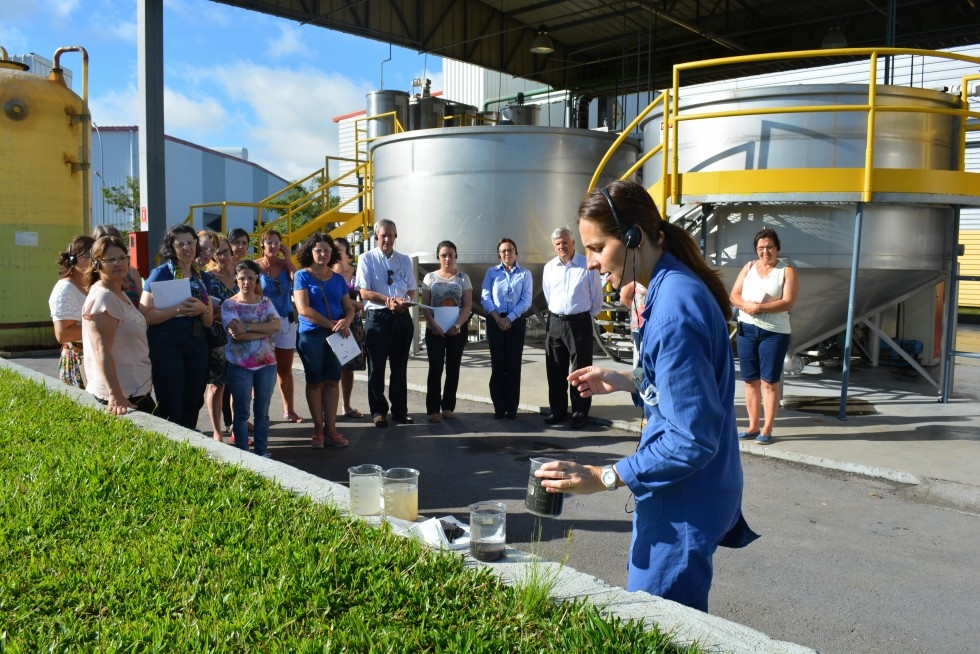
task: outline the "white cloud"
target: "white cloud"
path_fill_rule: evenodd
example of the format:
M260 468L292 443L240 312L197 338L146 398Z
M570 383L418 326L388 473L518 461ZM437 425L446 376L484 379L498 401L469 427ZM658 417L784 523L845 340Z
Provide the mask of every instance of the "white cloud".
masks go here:
M130 126L137 125L139 120L139 105L137 89L134 85L121 91L113 91L97 97L91 97L89 103L93 121L100 126Z
M209 137L215 133L219 133L225 129L228 115L225 109L215 98L209 97L201 99L192 98L169 88L164 89L165 130L167 134L194 141L202 145L209 145L199 140L203 137Z
M7 50L8 56L19 55L24 53L29 49L28 42L28 38L23 31L8 24L0 24L0 44Z
M279 21L276 25L279 31L278 37L267 41L270 56L274 59L280 59L296 55L302 56L308 54L310 51L303 38L300 29Z
M331 121L336 116L359 110L365 106L365 94L372 89L368 84L355 82L337 73L328 73L312 68L277 68L254 65L245 61L211 70L214 80L221 85L232 100L245 104L254 115L242 132L246 142L239 144L248 147L250 160L289 180L301 178L323 166L325 155L338 155L336 124Z
M79 5L79 0L50 0L49 4L50 8L54 15L60 18L66 18L72 15L72 14Z

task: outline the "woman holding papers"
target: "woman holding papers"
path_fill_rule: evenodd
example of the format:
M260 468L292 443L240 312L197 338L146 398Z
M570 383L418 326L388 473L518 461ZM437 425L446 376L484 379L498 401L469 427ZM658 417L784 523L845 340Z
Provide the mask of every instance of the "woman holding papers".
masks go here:
M349 298L347 284L343 277L333 272L332 267L339 257L332 238L322 234L314 234L305 240L297 252L297 259L302 268L294 275L293 298L299 317L297 350L304 368L307 400L314 424L314 432L311 443L313 449L322 449L327 441L335 447L346 447L349 443L336 429L336 421L341 373L341 361L334 352L334 345L326 340L332 335L352 341L349 327L354 314L354 307Z
M790 340L790 325L789 314L798 296L798 281L795 269L779 260L780 241L774 229L764 228L754 236L754 247L758 257L744 266L735 282L730 297L731 304L739 309L737 333L737 345L741 378L745 383L745 399L749 422L748 428L738 435L741 440L753 439L760 444L772 443L772 428L779 407L780 397L779 384ZM760 427L760 416L764 406L764 424Z
M439 269L426 275L422 282L422 310L426 319L425 340L429 365L427 384L426 404L429 422L438 423L442 417L453 420L462 354L468 339L468 323L472 306L472 285L468 276L456 269L457 249L451 241L442 241L437 247L437 255L440 265ZM444 388L440 394L440 383L444 367L446 375Z
M259 282L260 268L254 261L246 260L239 262L234 271L239 292L223 302L221 306L221 319L230 337L224 349L227 360L227 382L232 394L233 410L233 431L235 443L238 448L248 451L248 432L249 404L253 397L254 423L254 454L271 459L267 450L269 426L269 405L276 383L275 336L280 330L280 318L275 306L270 299L264 296Z
M205 281L195 263L201 251L197 236L192 226L182 224L171 227L164 235L160 255L163 264L152 270L146 281L139 305L149 327L147 332L153 375L153 386L158 402L157 416L190 429L196 428L199 410L203 403L208 367L208 347L204 332L213 323L213 311Z

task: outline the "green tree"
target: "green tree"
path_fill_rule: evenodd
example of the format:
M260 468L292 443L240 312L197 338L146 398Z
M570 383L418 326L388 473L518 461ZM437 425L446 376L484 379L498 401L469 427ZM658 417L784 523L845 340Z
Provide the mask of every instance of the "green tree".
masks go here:
M131 217L131 231L140 231L140 183L138 177L127 176L125 185L108 187L103 186L101 190L104 200L118 211L128 212Z

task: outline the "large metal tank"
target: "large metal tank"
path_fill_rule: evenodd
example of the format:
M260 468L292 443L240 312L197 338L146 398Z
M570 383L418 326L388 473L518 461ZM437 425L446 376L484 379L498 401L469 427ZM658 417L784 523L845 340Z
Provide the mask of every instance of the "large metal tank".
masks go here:
M408 92L393 90L370 91L366 96L366 110L368 116L376 116L388 113L394 112L403 129L407 130L409 126L409 104L410 96ZM368 138L374 138L395 133L394 122L389 118L369 120L367 127Z
M793 332L791 350L796 353L845 328L857 206L855 199L789 193L757 195L758 202L746 203L721 195L696 199L715 204L707 227L706 252L710 263L719 267L730 288L743 265L756 257L751 239L764 225L775 228L783 246L780 254L799 268L800 294L791 316ZM814 168L864 168L867 129L867 112L844 111L820 113L792 113L710 118L679 124L679 169L684 172ZM868 203L864 207L855 316L869 315L942 280L950 264L953 228L953 208L923 197L920 204ZM959 120L949 115L900 112L877 114L874 162L876 168L957 170L955 142L959 135ZM699 97L689 103L681 102L681 115L764 108L867 103L867 85L802 85L732 91ZM957 107L955 97L941 92L880 85L876 90L879 104L951 109ZM641 127L647 148L661 141L662 114L649 117ZM648 186L660 178L660 159L656 157L644 167L644 181Z
M409 124L407 128L411 131L444 127L444 118L447 114L448 101L441 97L428 95L420 95L411 98L409 105Z
M437 268L436 244L447 239L457 244L459 266L478 288L489 266L497 264L496 245L501 236L512 238L517 244L520 264L533 272L537 307L542 307L540 292L541 269L555 255L549 234L561 224L575 228L578 208L597 165L617 135L576 129L515 126L505 128L490 126L435 129L385 137L373 143L375 217L394 220L398 227L397 251L419 257L420 264L428 269ZM606 168L603 184L621 176L636 160L639 147L635 141L627 141Z
M68 50L85 51L76 47L58 50L54 57L55 67L47 79L27 73L24 66L8 60L6 50L0 49L0 214L0 269L4 270L5 282L0 285L0 349L18 349L55 346L47 299L56 280L58 255L74 237L87 231L90 207L89 150L91 122L86 98L75 94L66 86L59 63L61 54ZM87 80L87 58L83 60L83 79Z

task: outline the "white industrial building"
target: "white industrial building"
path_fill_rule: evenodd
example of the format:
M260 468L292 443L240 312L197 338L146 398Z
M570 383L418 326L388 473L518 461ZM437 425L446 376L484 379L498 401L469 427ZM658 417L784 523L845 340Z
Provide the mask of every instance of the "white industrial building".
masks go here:
M167 227L182 222L188 217L190 205L226 202L257 203L287 186L289 181L248 160L246 148L211 149L170 136L165 136ZM127 177L139 177L139 143L138 128L133 126L115 127L97 125L93 126L91 145L92 157L92 225L111 224L125 230L132 229L133 218L104 201L102 188L125 187ZM255 230L255 209L228 207L226 229L239 226L250 232ZM221 231L221 207L210 207L199 211L195 217L195 225Z

